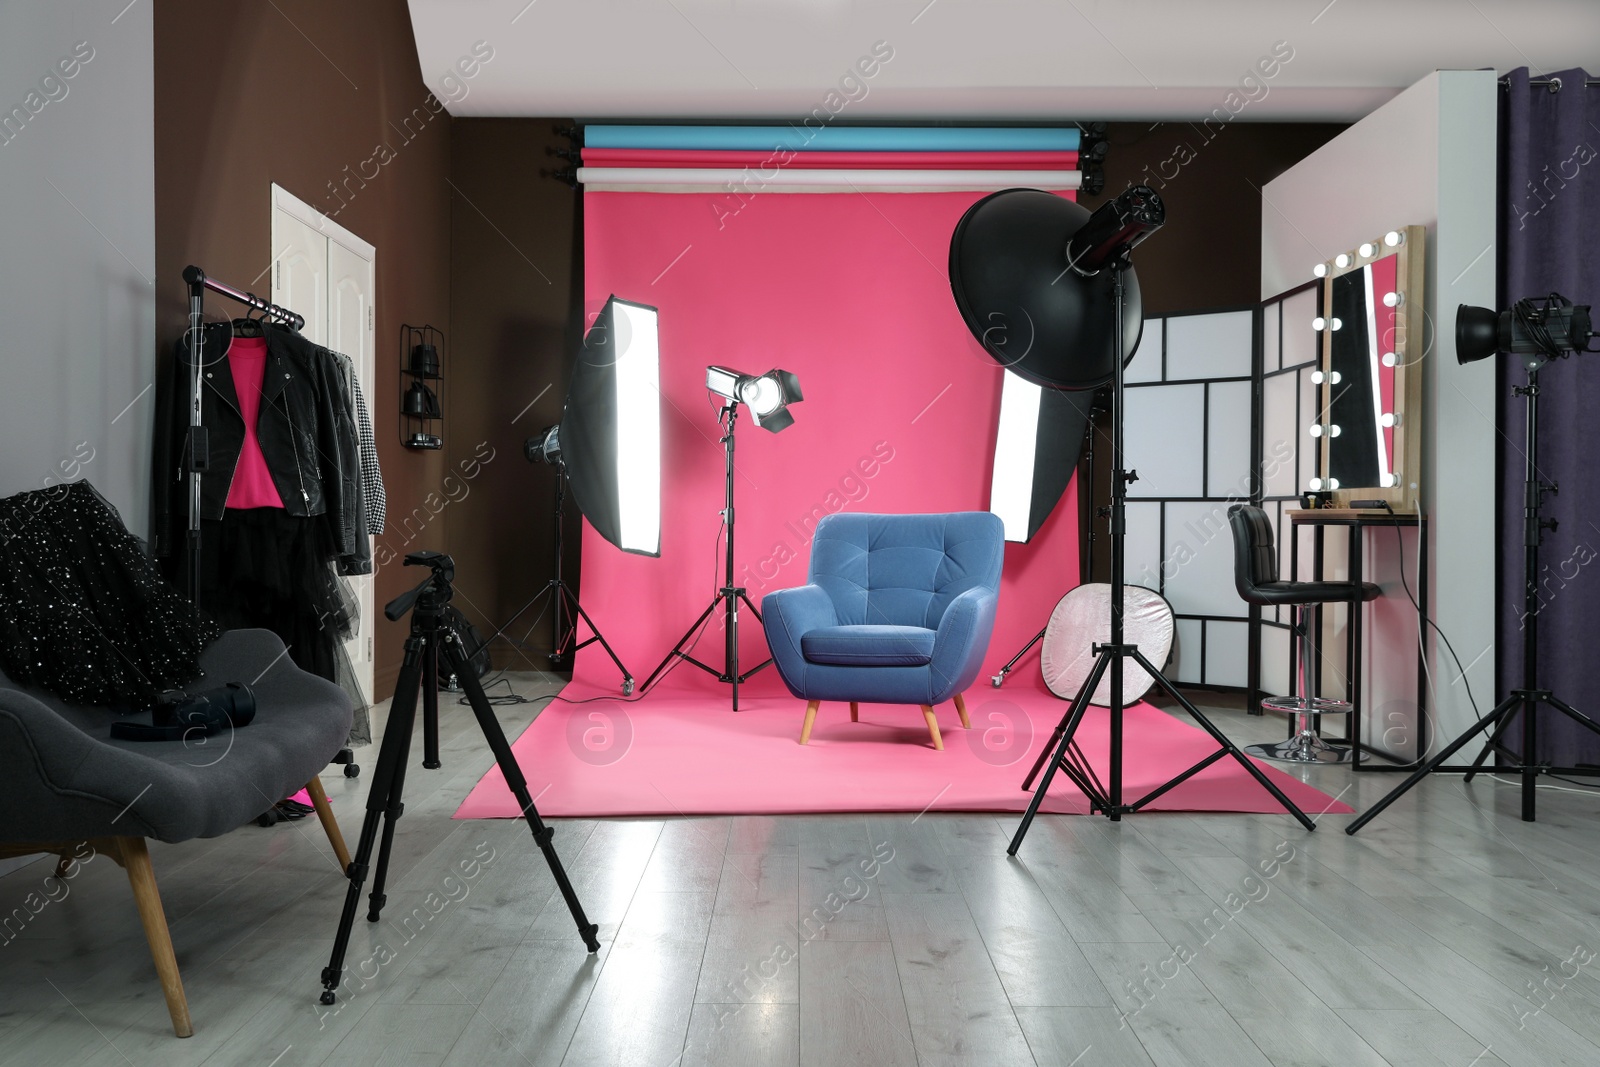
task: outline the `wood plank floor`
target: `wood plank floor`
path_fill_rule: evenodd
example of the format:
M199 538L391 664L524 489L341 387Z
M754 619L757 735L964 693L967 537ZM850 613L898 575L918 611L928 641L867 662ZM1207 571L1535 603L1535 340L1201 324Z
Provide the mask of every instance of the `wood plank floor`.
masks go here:
M1521 823L1513 786L1444 776L1425 783L1354 839L1340 832L1350 816L1322 815L1309 835L1285 815L1142 814L1114 824L1100 818L1043 816L1015 861L1003 853L1017 817L961 814L558 820L555 842L604 943L597 956L585 955L550 875L521 822L452 822L448 817L491 761L467 710L445 696L441 770L410 769L383 922L357 921L339 1005L323 1009L316 996L345 887L314 819L151 850L197 1030L190 1040L173 1039L125 876L108 859L91 860L63 891L40 861L0 878L0 916L13 916L0 944L0 1062L9 1065L537 1065L660 1067L840 1065L1433 1065L1463 1067L1600 1064L1600 791L1542 789L1540 822ZM1307 780L1362 809L1399 779L1314 767ZM370 778L347 781L334 769L324 779L353 846ZM1215 718L1240 743L1281 737L1282 724L1221 707ZM496 708L514 738L545 701ZM520 694L547 697L558 681L532 672L510 676Z

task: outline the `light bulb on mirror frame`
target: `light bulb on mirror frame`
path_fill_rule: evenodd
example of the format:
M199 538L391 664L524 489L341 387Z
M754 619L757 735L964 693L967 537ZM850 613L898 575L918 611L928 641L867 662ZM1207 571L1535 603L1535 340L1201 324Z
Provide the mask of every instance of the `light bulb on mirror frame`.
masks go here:
M1321 490L1323 485L1323 480L1319 477L1313 477L1309 479L1308 485L1311 492L1317 492Z
M1381 359L1383 366L1393 368L1397 363L1397 356L1393 351L1384 353Z
M1342 328L1342 320L1337 317L1332 317L1329 321L1328 325L1331 330L1336 331Z
M1393 488L1397 483L1397 475L1387 473L1380 476L1380 488Z
M1321 316L1313 317L1312 324L1313 331L1322 332L1327 326L1327 320Z
M1340 487L1339 479L1330 477L1327 482L1329 490L1338 490Z
M1403 244L1405 239L1404 233L1400 231L1391 231L1386 233L1383 240L1385 245L1392 248L1397 247Z
M1319 423L1314 423L1309 426L1308 431L1311 437L1316 438L1320 438L1323 433L1323 426Z
M1347 253L1340 253L1335 258L1335 265L1341 269L1348 267L1352 263L1351 256Z
M1369 258L1375 254L1376 250L1376 246L1370 242L1361 244L1358 249L1359 255L1363 258Z
M1338 437L1341 433L1341 427L1337 424L1331 424L1329 430L1330 437Z
M1318 279L1326 277L1328 270L1327 263L1319 263L1314 266L1312 273Z
M1310 377L1311 382L1318 385L1322 384L1325 378L1324 372L1319 369L1311 372Z
M1329 373L1328 380L1330 384L1337 385L1342 381L1342 374L1336 370Z
M1403 303L1404 298L1402 293L1392 291L1385 294L1383 298L1383 302L1386 307L1393 308L1400 307Z
M1392 427L1398 424L1398 420L1396 416L1393 412L1384 412L1380 418L1380 424L1386 428Z

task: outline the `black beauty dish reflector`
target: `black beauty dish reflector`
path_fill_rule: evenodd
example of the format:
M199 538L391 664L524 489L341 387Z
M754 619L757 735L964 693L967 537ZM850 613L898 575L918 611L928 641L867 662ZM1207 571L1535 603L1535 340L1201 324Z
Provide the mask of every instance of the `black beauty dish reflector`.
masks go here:
M957 224L950 247L949 274L956 305L972 333L995 360L1033 384L1061 389L1092 389L1109 382L1114 372L1115 335L1112 328L1112 271L1103 269L1109 256L1128 250L1161 225L1165 213L1158 196L1146 187L1135 186L1093 214L1072 201L1042 190L1004 189L976 202ZM1125 359L1131 359L1142 335L1143 317L1139 285L1132 269L1126 269L1122 325Z
M574 369L561 421L526 440L524 449L527 460L559 466L583 515L606 540L627 552L659 557L661 516L661 462L660 379L656 308L611 297L586 335Z

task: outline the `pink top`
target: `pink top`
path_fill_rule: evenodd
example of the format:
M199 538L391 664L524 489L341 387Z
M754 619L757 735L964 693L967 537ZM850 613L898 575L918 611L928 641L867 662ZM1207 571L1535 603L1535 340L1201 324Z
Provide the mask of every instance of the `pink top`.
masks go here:
M262 452L256 430L268 352L265 338L246 338L234 337L228 352L228 362L231 368L240 413L244 422L244 436L238 461L226 501L227 508L284 507Z

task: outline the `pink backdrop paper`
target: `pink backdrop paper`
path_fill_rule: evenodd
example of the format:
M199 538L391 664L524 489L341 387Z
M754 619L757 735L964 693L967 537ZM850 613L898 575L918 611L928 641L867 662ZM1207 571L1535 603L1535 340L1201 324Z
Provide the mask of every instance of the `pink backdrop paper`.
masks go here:
M659 307L663 423L663 527L660 559L623 554L585 526L581 584L583 602L640 684L709 602L720 581L719 514L723 500L723 464L715 406L704 391L704 367L717 363L756 374L779 366L798 373L805 393L792 427L776 435L757 428L741 408L736 451L736 577L757 604L767 592L805 582L812 529L818 516L840 510L904 513L986 509L1003 370L972 339L952 301L946 266L951 232L979 193L857 194L678 194L601 192L585 194L585 305L591 321L609 294ZM1055 602L1077 582L1078 539L1075 482L1030 545L1008 545L998 619L980 685L1042 626ZM617 672L596 646L578 656L575 680L614 690ZM759 624L745 612L741 629L741 667L748 669L768 654ZM695 656L720 667L722 640L720 617L705 632ZM716 687L718 683L689 664L679 664L668 686ZM1034 661L1025 661L1012 684L1039 684ZM780 685L769 667L751 696Z

